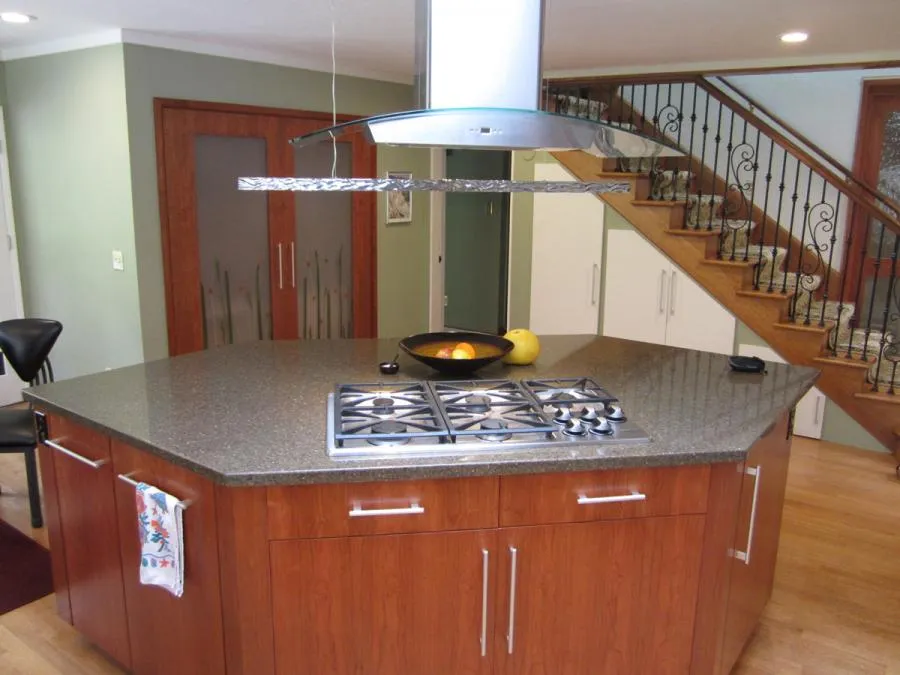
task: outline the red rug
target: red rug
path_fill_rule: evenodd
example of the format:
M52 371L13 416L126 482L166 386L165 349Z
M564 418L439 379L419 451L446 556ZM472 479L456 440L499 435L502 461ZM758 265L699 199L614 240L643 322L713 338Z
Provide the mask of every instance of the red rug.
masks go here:
M0 615L53 593L50 556L47 550L8 524L0 520Z

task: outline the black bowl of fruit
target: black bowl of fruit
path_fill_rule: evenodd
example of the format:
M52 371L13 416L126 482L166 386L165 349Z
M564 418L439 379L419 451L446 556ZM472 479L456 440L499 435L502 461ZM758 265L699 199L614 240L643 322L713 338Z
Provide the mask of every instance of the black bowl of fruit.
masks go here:
M513 349L514 345L511 341L503 337L483 333L459 331L449 331L418 334L402 339L399 344L401 349L415 359L442 373L452 375L463 375L471 373L503 357Z

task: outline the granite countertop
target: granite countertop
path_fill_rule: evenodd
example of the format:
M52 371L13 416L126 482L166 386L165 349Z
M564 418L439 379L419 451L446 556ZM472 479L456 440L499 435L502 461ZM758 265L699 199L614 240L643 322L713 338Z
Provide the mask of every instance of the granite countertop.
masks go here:
M587 446L452 457L375 459L331 459L326 453L326 401L335 384L440 378L434 371L402 354L398 376L380 376L376 365L395 356L397 340L280 341L231 346L67 380L26 390L23 395L41 409L64 414L226 485L267 485L489 475L741 461L753 443L767 432L781 414L793 407L819 376L816 369L769 363L766 375L731 373L725 356L615 339L590 336L542 336L542 351L536 365L516 368L497 363L478 372L479 377L511 379L590 376L620 399L627 414L652 438L647 444Z

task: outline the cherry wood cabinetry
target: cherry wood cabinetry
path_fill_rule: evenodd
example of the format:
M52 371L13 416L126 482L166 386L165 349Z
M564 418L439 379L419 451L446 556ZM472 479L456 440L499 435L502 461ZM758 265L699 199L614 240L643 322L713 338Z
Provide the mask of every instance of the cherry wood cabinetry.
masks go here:
M49 417L49 439L40 448L58 611L91 641L137 675L267 675L427 673L431 675L677 675L723 675L731 671L771 594L790 446L788 415L752 448L745 463L625 469L554 474L272 487L227 487L56 415ZM190 504L184 515L185 587L182 598L139 583L134 487L117 478L120 474L155 485Z
M128 608L128 626L131 637L132 666L135 673L167 675L182 673L194 675L217 675L225 672L216 518L215 489L212 483L198 475L115 440L113 442L114 472L152 485L190 503L183 515L185 579L183 596L177 597L158 587L141 585L139 580L140 550L137 528L134 486L117 479L118 526L126 603Z
M48 437L57 447L42 444L41 457L46 464L51 464L60 528L50 528L52 554L62 549L72 622L77 630L126 668L131 662L116 515L116 509L109 437L76 424L63 417L51 416L48 420ZM45 480L45 492L51 485Z
M791 420L785 415L768 435L756 443L749 453L745 465L734 545L735 554L730 561L731 573L722 660L719 673L729 673L752 635L772 592L790 452Z
M663 518L645 518L607 522L516 528L500 531L496 652L497 672L509 675L594 675L601 673L624 675L688 673L691 660L691 649L704 527L704 515Z
M493 604L491 597L495 533L491 530L273 542L270 547L277 673L329 673L333 675L395 675L403 672L435 675L478 675L492 672L490 650Z

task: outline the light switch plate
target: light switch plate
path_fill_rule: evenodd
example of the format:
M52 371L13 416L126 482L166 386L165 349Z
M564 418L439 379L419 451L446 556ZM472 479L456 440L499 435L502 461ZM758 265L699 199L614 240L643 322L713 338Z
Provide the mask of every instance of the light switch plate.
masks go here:
M112 266L113 270L120 271L124 271L124 259L122 251L116 250L112 250Z

